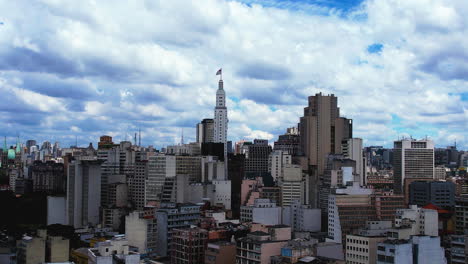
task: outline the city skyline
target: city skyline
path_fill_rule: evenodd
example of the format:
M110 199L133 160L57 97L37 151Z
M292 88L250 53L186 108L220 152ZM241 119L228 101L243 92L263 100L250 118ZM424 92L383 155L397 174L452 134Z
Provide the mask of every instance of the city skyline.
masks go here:
M182 129L186 143L195 141L195 125L204 118L211 118L217 85L216 70L222 66L229 113L228 140L263 138L272 142L289 127L296 126L309 97L319 92L336 95L342 115L353 120L354 136L364 138L364 146L375 145L392 146L394 141L403 136L418 138L430 137L438 147L453 145L456 139L459 149L468 149L468 143L465 131L468 127L468 94L466 56L462 51L468 46L462 36L468 31L462 15L468 8L463 3L386 1L348 1L340 5L339 0L325 3L306 1L295 2L259 1L212 1L186 4L178 1L115 6L105 2L98 2L92 12L86 12L92 2L64 5L57 2L0 1L10 12L0 17L0 53L4 59L0 64L0 91L2 98L0 128L11 146L19 133L23 142L28 139L58 141L64 146L73 145L77 136L80 147L97 142L100 135L111 134L116 142L129 139L141 128L143 145L153 145L158 148L179 143ZM22 10L31 19L25 22L16 10ZM401 21L389 25L384 21Z

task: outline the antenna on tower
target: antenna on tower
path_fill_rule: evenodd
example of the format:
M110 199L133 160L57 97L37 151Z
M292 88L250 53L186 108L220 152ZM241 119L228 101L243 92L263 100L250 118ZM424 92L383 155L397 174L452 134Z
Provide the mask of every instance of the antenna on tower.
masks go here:
M141 128L139 128L139 144L138 144L141 148Z
M134 136L134 144L137 145L137 134L135 131Z
M183 133L184 129L182 127L181 136L181 145L185 144L184 143L184 134Z
M77 148L78 147L77 142L77 135L75 135L75 148Z

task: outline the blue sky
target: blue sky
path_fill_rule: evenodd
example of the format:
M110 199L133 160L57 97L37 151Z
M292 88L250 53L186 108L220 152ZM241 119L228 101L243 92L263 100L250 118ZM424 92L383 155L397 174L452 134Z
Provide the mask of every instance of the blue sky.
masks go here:
M464 1L418 0L340 1L336 0L296 1L253 0L235 1L210 0L198 1L163 1L151 0L117 4L113 1L0 0L0 7L7 11L0 15L0 129L12 145L18 133L24 139L59 141L65 146L73 144L77 135L80 146L97 141L100 135L109 134L119 141L130 137L141 127L143 143L159 147L179 142L183 128L185 141L195 140L195 123L212 116L217 82L215 72L222 66L229 107L229 138L233 140L263 138L273 140L288 127L296 125L309 96L319 92L336 95L343 115L354 120L354 136L365 139L365 144L390 146L400 136L431 137L438 146L445 146L457 141L457 145L468 150L468 17L468 4Z

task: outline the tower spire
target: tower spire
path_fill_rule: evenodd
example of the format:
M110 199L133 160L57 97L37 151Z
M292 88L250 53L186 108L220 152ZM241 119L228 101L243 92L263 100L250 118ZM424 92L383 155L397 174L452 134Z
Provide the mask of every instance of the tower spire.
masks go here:
M141 148L141 128L139 128L139 144L138 144Z

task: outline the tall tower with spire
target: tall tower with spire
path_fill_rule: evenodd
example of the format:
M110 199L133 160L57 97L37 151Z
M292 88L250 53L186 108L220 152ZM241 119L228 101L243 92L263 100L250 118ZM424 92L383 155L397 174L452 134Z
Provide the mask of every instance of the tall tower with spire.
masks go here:
M214 111L214 143L224 143L224 150L225 164L227 164L227 137L228 123L226 101L226 95L223 87L222 72L221 68L215 75L220 75L220 79L218 85L218 89L216 93L216 105Z

